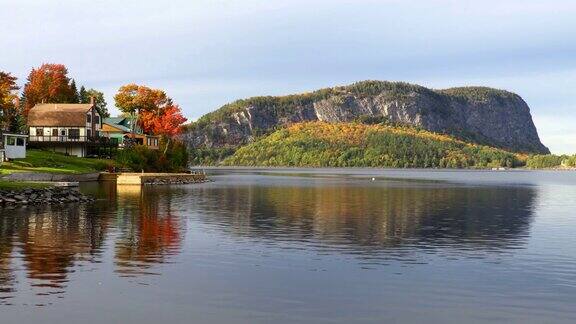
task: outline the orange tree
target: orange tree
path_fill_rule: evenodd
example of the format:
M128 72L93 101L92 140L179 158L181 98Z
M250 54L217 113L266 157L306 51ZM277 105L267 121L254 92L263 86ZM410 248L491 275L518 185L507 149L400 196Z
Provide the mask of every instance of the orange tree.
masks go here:
M34 68L30 73L24 86L24 90L23 94L24 100L24 115L27 116L29 110L37 104L43 101L47 102L68 103L74 103L78 101L77 94L73 80L68 77L68 70L63 64L44 64L39 68Z
M17 78L13 76L9 73L0 71L0 120L5 129L10 125L12 121L18 114L18 108L15 102L17 95L17 91L19 88L16 83Z
M150 88L146 86L133 84L129 84L121 87L115 97L116 106L124 113L134 117L135 123L140 126L144 132L162 136L165 143L164 155L166 152L171 140L180 130L181 125L187 120L182 114L181 108L170 99L163 90Z

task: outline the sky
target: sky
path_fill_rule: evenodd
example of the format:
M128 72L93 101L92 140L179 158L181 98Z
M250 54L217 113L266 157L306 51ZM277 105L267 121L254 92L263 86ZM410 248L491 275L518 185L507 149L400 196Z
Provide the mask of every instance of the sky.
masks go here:
M22 86L31 69L45 63L64 63L77 84L104 91L111 111L115 113L113 97L120 85L135 83L162 89L179 104L188 118L193 120L236 99L261 95L281 95L307 91L369 79L403 81L434 88L475 85L505 89L519 94L529 105L541 139L554 153L576 153L576 59L576 1L488 0L469 1L461 0L165 0L89 0L0 0L0 71L7 71L18 77Z

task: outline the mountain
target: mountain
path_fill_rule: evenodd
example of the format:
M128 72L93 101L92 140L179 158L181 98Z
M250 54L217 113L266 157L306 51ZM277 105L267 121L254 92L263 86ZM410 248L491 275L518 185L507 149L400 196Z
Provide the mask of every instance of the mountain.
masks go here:
M379 167L402 168L486 168L519 166L524 164L515 154L489 147L467 143L450 137L407 126L394 126L379 124L370 125L354 123L303 122L291 125L259 139L238 149L234 154L223 161L222 165L249 166L333 167Z
M234 151L238 147L251 143L257 138L295 123L318 121L331 123L354 122L372 123L376 122L384 122L396 125L408 125L436 133L446 134L463 141L480 144L515 152L548 154L549 150L541 143L528 106L521 97L511 92L483 87L466 87L436 90L402 82L364 81L349 85L323 89L308 93L274 97L256 97L235 101L201 117L198 121L187 126L182 138L190 148L205 148Z

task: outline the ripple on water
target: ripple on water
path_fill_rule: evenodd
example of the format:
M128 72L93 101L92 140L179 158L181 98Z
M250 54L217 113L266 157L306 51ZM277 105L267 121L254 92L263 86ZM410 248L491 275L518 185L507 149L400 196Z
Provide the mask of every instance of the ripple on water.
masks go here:
M49 206L0 212L0 305L23 304L51 309L73 298L80 281L92 277L106 276L113 284L106 287L112 294L121 294L142 307L133 311L138 312L149 307L147 295L162 301L162 313L177 316L176 305L185 300L194 314L227 314L242 321L246 314L261 314L268 319L320 319L336 322L341 318L375 320L389 317L410 323L425 319L435 322L461 319L462 312L479 321L522 322L522 319L564 321L571 319L570 306L575 306L576 259L572 229L576 223L571 213L575 204L564 200L576 192L565 187L465 185L380 180L366 185L363 178L296 176L273 177L248 175L240 178L221 176L218 182L200 185L129 189L97 187L87 189L103 198L93 205ZM112 307L107 300L94 300L100 290L84 291L82 299Z

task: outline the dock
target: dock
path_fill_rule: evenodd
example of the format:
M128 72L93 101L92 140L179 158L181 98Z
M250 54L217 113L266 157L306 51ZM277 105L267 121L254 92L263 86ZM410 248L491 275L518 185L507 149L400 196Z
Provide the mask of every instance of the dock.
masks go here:
M183 184L208 182L207 176L203 173L101 173L98 181L113 181L117 183L117 185L150 185L173 184Z

